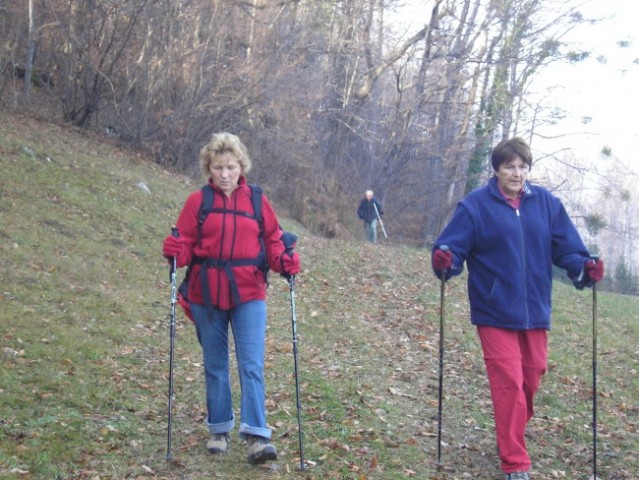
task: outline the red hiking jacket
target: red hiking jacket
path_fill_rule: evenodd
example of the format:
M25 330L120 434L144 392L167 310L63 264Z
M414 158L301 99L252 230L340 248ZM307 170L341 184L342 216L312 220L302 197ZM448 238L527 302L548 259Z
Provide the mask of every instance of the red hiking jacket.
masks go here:
M209 213L202 226L202 241L198 244L198 216L202 198L202 191L198 190L189 195L176 223L180 235L184 243L184 248L176 258L178 267L189 265L194 255L201 258L212 258L224 260L255 259L260 253L259 226L257 220L232 212L238 211L253 215L251 191L244 177L240 177L238 186L229 198L211 182L214 192L213 208L222 208L230 211ZM281 264L280 257L285 249L280 239L282 234L277 217L267 197L263 194L262 201L263 231L266 259L270 268L276 272L281 273ZM266 280L262 271L255 265L231 267L232 275L239 294L239 303L266 299ZM229 309L236 306L228 273L224 268L208 267L207 272L211 304L220 309ZM200 273L203 265L195 263L191 271L188 294L189 301L198 304L205 304Z

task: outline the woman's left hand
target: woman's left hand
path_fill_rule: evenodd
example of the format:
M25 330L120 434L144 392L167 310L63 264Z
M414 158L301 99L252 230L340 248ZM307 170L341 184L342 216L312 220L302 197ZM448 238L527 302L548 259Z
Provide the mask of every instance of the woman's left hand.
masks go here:
M280 258L282 270L281 274L288 275L295 275L299 273L301 269L300 258L297 252L294 252L291 254L287 252L283 252Z
M604 264L602 259L598 259L596 260L590 260L586 262L584 268L585 268L585 272L589 279L594 282L602 281L604 274Z
M579 290L592 287L597 282L602 280L604 275L604 265L602 259L590 259L585 262L583 270L577 278L573 280L575 287Z

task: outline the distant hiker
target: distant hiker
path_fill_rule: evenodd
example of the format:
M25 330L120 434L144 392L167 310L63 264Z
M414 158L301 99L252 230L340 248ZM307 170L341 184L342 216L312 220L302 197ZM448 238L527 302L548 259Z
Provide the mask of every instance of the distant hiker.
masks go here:
M270 443L271 431L267 426L265 409L264 364L266 321L266 269L270 268L279 273L293 275L300 271L300 259L297 253L287 254L281 239L282 233L274 209L258 187L248 186L245 177L253 165L245 147L237 136L227 133L216 133L200 152L200 168L208 184L188 197L176 223L179 237L167 236L162 247L165 257L176 257L178 267L189 266L187 314L193 319L203 354L208 415L206 421L211 437L206 446L211 454L225 454L230 448L230 432L235 425L229 370L228 328L230 324L233 333L241 391L239 436L248 442L248 463L259 464L277 458L276 448ZM254 200L259 193L259 201Z
M360 203L357 212L358 216L364 223L365 232L367 241L373 243L377 243L377 228L378 218L382 218L383 214L382 207L378 201L374 196L374 192L370 190L365 191L365 196Z
M531 463L524 437L525 430L534 413L534 398L547 367L547 333L551 324L552 265L565 269L577 288L591 287L603 278L604 266L602 261L591 257L560 200L543 187L530 184L526 179L532 165L532 155L529 147L522 139L514 138L500 142L491 153L494 175L486 185L472 192L459 203L453 217L437 239L432 252L432 267L437 277L446 279L462 272L464 263L468 266L468 289L471 323L476 325L482 348L492 399L498 449L506 480L528 480Z

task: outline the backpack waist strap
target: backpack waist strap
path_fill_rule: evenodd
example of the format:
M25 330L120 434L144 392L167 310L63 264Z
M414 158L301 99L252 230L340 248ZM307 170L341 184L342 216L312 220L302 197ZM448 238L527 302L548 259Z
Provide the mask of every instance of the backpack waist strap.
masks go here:
M258 256L254 258L222 259L212 258L204 258L195 256L192 263L201 265L199 274L202 287L202 292L203 298L207 307L212 307L212 303L208 278L208 268L223 269L229 281L233 301L236 306L240 304L240 300L239 289L233 271L233 267L252 266L256 266L262 269L266 262L264 253L260 252Z

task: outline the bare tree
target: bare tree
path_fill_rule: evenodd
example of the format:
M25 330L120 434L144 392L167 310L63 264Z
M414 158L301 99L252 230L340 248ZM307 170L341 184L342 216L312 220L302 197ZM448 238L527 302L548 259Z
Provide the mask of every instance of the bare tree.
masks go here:
M33 0L28 0L28 25L27 46L27 50L25 66L24 87L24 92L23 94L25 101L29 101L30 97L33 63L33 59L35 47L34 7Z
M102 108L105 97L117 95L120 72L125 66L130 47L130 42L139 18L148 0L119 0L111 2L94 2L86 0L80 0L72 3L50 1L48 15L55 19L58 28L52 31L48 41L49 47L54 49L54 59L58 74L59 91L64 119L76 125L82 126L91 123Z
M374 188L386 206L387 223L398 240L425 245L437 233L460 198L489 175L487 155L496 139L516 133L529 136L539 122L541 109L531 109L525 95L537 72L562 55L561 32L580 23L568 0L561 12L549 14L549 0L431 0L424 3L422 26L401 37L396 35L388 19L401 0L108 0L29 0L30 10L13 5L10 12L22 29L11 32L8 21L0 24L3 41L2 58L31 58L34 67L52 71L62 119L86 128L103 128L150 154L157 162L195 174L197 152L213 130L230 130L244 137L257 159L252 179L269 186L272 195L292 216L325 236L342 235L356 223L351 206L365 188ZM23 90L25 101L32 85L25 80Z

